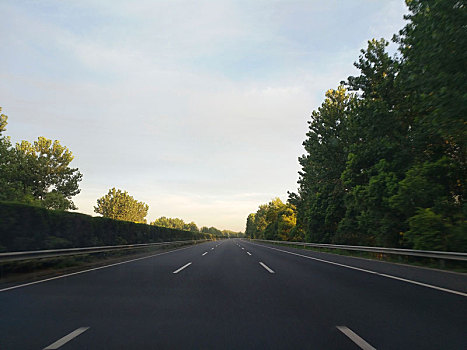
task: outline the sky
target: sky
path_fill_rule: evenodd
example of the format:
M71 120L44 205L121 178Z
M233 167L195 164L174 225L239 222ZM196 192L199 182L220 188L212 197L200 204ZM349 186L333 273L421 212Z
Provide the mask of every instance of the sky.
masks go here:
M193 221L199 226L209 226L243 232L247 215L276 196L287 201L287 191L296 191L299 167L298 159L304 152L303 146L311 113L323 102L325 92L357 72L353 64L370 38L390 38L404 26L403 16L408 11L402 0L322 0L174 1L98 1L94 0L42 1L0 0L0 105L9 117L7 131L13 142L36 140L39 135L58 140L72 151L75 158L71 164L82 172L81 193L74 198L78 211L92 215L96 200L113 187L125 190L136 199L149 205L148 222L164 216Z

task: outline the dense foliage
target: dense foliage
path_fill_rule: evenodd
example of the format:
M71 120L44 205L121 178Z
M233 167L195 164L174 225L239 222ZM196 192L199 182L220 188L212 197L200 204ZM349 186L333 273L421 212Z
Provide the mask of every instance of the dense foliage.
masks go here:
M50 210L40 207L8 202L0 202L0 251L33 250L108 245L146 243L178 240L201 239L211 239L212 235L179 230L99 217L94 217L84 214Z
M199 232L212 235L218 237L224 236L229 237L242 237L244 233L227 230L220 230L214 227L208 227L204 226L199 229L197 225L193 222L187 223L182 219L178 218L169 218L164 216L157 219L153 222L151 222L151 225L159 226L194 232Z
M63 210L76 209L71 198L80 192L78 185L82 178L82 174L75 168L69 166L73 158L72 152L66 147L61 145L58 140L53 141L41 136L33 143L24 140L12 147L9 137L1 135L6 129L8 116L1 114L0 119L0 200L17 201L42 206L46 208Z
M94 211L104 217L119 220L130 221L137 223L146 223L146 217L149 207L147 204L136 200L125 191L113 188L112 187L107 194L97 200L97 206L94 207Z
M182 219L176 218L168 218L164 216L163 216L153 221L155 222L151 222L151 225L155 225L156 226L172 228L189 231L194 232L200 232L198 227L197 226L194 222L186 223Z
M240 238L244 237L244 233L242 232L238 232L230 230L222 230L221 232L221 236L229 238L236 238L234 237Z
M407 24L392 40L399 45L397 54L392 56L387 53L388 42L383 39L369 41L355 65L360 71L359 75L349 77L337 89L327 91L325 102L312 114L304 144L305 153L299 160L301 167L298 192L289 194L289 202L297 209L297 224L294 237L284 235L284 239L300 239L313 242L372 245L440 250L467 250L466 197L467 87L466 63L467 59L467 10L463 2L452 0L406 0L410 11ZM262 219L257 218L258 213L247 218L247 235L256 237L258 230L266 232ZM272 234L263 233L264 237L282 237L278 230Z
M289 203L283 203L278 197L266 204L260 205L256 213L253 213L248 216L245 235L252 238L276 240L297 240L296 223L296 211L294 206Z

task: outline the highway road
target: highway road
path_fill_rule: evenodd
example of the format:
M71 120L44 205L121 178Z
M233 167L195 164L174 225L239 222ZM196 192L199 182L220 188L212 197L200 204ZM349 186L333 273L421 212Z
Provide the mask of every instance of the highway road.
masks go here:
M332 255L235 239L198 244L130 261L32 284L0 289L0 349L283 349L467 349L467 275Z

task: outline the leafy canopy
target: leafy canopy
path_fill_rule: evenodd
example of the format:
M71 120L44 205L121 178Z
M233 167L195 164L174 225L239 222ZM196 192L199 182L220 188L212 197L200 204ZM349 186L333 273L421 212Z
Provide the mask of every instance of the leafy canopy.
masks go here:
M304 143L305 153L299 160L301 166L298 193L289 193L289 203L296 208L296 226L284 234L279 220L281 207L276 200L260 206L257 212L248 216L246 232L249 237L287 239L293 236L312 242L390 246L423 249L467 251L466 197L467 151L467 72L465 64L467 60L466 5L460 0L406 0L409 11L406 24L392 40L399 45L397 54L391 56L387 51L388 41L371 39L355 64L359 74L347 78L336 90L328 90L321 106L312 113ZM294 224L290 215L289 226Z
M170 228L176 229L193 232L199 232L199 230L197 226L194 222L186 223L182 219L176 218L168 218L164 216L162 216L151 223L151 225Z
M112 187L107 194L97 200L97 206L93 207L95 212L105 217L125 221L129 221L137 223L146 223L146 217L149 207L147 204L136 200L125 191L118 190Z
M296 207L289 203L284 203L278 198L274 198L268 204L260 205L256 213L252 213L248 215L245 233L246 236L252 238L279 240L293 240L298 239L296 228Z
M6 128L8 118L2 114L0 118L0 200L23 202L42 206L51 209L65 210L72 209L77 209L71 198L81 192L78 184L82 179L82 175L77 168L71 168L70 164L73 159L72 152L66 147L61 145L58 140L53 141L44 137L40 137L33 143L24 140L12 147L9 138L1 135Z

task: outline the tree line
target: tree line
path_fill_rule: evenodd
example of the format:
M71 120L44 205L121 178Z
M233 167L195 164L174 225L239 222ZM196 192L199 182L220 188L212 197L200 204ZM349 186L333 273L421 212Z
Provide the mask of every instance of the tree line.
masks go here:
M94 207L94 211L105 217L119 220L130 221L138 223L146 223L146 217L149 207L148 205L135 199L126 192L112 187L107 194L97 200L97 206ZM150 225L197 233L201 233L210 234L216 236L228 236L239 237L244 234L241 232L236 232L228 230L220 230L214 227L208 227L204 226L200 228L193 222L185 223L184 219L176 218L170 218L163 216L150 223Z
M296 221L296 207L289 202L283 203L279 198L275 198L266 204L260 205L256 213L251 213L247 218L245 233L246 237L274 240L301 240L300 234L297 230Z
M288 231L279 228L280 216L263 214L275 210L274 200L248 216L246 232L248 236L272 239L304 240L310 242L383 246L435 250L467 250L466 196L467 88L466 64L467 60L466 7L462 2L451 0L408 0L407 24L391 40L399 46L395 55L387 53L388 40L370 40L355 64L359 71L358 75L349 77L336 88L326 91L324 103L312 113L304 144L305 154L298 159L301 166L297 192L289 194L287 206L296 214L296 226Z
M240 237L244 234L241 232L237 232L229 230L220 230L214 227L210 227L204 226L199 229L195 222L185 223L183 219L177 218L170 218L163 216L150 223L151 225L176 229L188 231L198 233L210 234L216 236Z
M72 199L76 195L80 193L79 184L83 176L77 168L72 168L70 164L74 158L72 153L66 146L62 146L58 140L53 141L44 137L40 137L32 143L24 140L13 146L9 137L4 135L8 122L8 117L1 113L2 109L0 106L0 201L25 204L48 209L63 211L77 209ZM98 199L93 211L106 218L143 224L147 223L146 217L149 209L148 205L132 197L127 191L111 188L108 193ZM218 236L241 236L242 232L235 232L227 230L220 230L214 227L203 227L199 229L195 222L185 223L182 219L161 217L149 224L175 230L172 232L183 231ZM14 206L11 208L20 208L21 206Z

